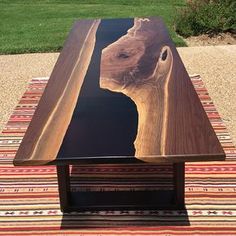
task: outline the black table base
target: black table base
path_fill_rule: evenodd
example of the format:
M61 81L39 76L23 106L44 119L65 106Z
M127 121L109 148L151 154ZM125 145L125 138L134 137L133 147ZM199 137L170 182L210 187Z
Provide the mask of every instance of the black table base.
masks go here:
M179 210L184 209L185 205L184 197L185 177L185 163L173 163L173 178L174 190L136 191L125 191L83 192L71 192L70 186L70 182L69 165L58 165L57 167L58 185L60 201L61 212L81 211L92 210L90 211L105 210L146 210L150 209L154 210L163 209L177 209Z

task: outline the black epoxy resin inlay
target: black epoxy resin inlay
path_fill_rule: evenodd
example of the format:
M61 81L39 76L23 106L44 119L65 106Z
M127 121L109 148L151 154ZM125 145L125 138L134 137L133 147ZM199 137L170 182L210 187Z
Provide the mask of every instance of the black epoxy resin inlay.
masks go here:
M98 28L96 36L96 43L89 67L74 111L72 119L66 133L57 158L83 157L100 156L134 156L135 150L133 145L137 132L138 115L135 104L131 100L131 99L120 93L115 93L99 88L100 67L101 53L103 48L118 40L122 36L126 34L128 29L130 29L133 25L133 19L116 19L114 20L102 20Z

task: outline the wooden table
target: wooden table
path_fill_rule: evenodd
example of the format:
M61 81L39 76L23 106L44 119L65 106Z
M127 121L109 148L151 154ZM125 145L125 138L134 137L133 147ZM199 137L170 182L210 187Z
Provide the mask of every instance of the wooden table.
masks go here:
M173 163L174 169L174 196L171 207L184 208L184 162L189 161L207 161L224 160L225 155L192 84L190 79L161 19L153 17L148 18L97 20L80 20L75 23L66 41L35 113L14 160L14 165L44 165L48 164L57 165L61 210L65 212L77 209L81 210L92 209L108 209L165 208L170 206L164 200L163 193L156 191L146 192L107 192L79 193L80 198L85 200L78 202L76 196L71 193L70 184L69 165L85 163L105 164L110 163ZM157 198L163 199L158 203Z

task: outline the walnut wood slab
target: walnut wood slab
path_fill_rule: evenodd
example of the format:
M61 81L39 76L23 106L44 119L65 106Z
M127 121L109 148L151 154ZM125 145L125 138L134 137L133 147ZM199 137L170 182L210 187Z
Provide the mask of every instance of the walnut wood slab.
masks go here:
M21 144L14 160L14 165L68 164L89 163L130 163L143 161L155 163L164 162L223 160L225 155L223 150L209 121L190 79L161 19L149 18L122 19L106 20L81 20L76 23L70 33L52 73L47 86Z
M65 44L52 73L47 86L41 99L31 122L21 144L14 160L14 164L17 165L45 164L55 159L56 157L71 119L82 84L94 49L96 30L101 20L82 20L75 23Z
M127 33L118 40L102 50L100 81L100 87L115 92L119 92L124 94L131 98L137 106L138 116L138 129L135 143L135 156L145 162L181 161L212 160L224 159L224 152L220 144L210 123L175 47L173 44L163 23L160 18L135 18L134 25Z

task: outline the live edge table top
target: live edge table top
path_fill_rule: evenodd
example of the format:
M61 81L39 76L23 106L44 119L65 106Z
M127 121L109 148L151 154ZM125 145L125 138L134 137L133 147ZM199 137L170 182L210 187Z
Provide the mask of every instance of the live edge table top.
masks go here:
M165 162L174 162L224 160L225 155L182 62L162 20L155 17L150 18L86 20L76 21L65 44L51 75L48 83L14 160L14 165L30 165L75 163L105 163L141 161L154 163Z

